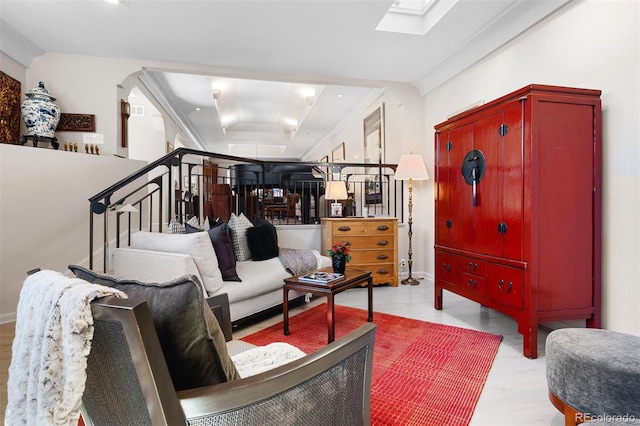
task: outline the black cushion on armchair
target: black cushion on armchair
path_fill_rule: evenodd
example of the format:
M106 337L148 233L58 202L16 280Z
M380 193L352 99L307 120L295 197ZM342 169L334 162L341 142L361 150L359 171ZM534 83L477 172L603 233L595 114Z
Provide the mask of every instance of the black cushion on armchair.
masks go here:
M190 389L240 379L237 371L228 354L224 335L214 315L204 299L203 288L198 279L192 275L186 276L164 283L144 283L133 280L126 280L100 274L78 266L70 265L69 268L77 277L93 283L116 288L127 294L129 298L135 301L146 301L151 314L174 386L176 390Z

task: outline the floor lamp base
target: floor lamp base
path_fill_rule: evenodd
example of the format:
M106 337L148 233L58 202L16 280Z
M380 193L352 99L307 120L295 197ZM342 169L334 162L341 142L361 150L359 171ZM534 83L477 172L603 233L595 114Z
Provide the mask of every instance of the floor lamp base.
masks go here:
M419 280L416 279L412 277L409 277L401 281L401 284L410 285L419 285Z

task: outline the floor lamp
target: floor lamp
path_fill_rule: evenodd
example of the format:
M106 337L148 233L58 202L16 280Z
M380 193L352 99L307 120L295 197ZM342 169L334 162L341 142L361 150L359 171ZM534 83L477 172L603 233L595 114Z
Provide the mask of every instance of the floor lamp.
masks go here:
M408 211L408 223L409 227L408 234L409 239L408 258L408 263L409 273L407 278L401 281L401 284L418 285L419 281L412 277L412 210L413 206L412 187L413 180L427 180L429 177L422 157L418 154L408 154L401 157L396 170L395 176L395 180L408 180L409 184Z

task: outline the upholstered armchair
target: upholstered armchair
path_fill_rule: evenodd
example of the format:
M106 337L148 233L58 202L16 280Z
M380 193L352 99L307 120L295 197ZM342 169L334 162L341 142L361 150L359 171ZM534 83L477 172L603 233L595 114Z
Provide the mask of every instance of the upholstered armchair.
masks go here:
M244 379L176 392L146 303L109 297L92 303L95 323L93 346L88 360L86 389L83 398L84 414L88 424L217 425L244 425L253 424L276 425L346 425L369 424L371 372L375 326L367 323L355 331L316 352L273 370Z

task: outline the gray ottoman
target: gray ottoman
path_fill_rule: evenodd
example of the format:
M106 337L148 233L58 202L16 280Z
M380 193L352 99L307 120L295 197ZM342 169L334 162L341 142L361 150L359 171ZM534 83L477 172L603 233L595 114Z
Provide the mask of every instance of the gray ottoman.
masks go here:
M548 336L546 342L546 374L550 400L565 416L565 425L574 425L583 422L586 415L591 415L593 423L617 425L640 424L640 337L606 330L586 328L571 328L552 331Z

